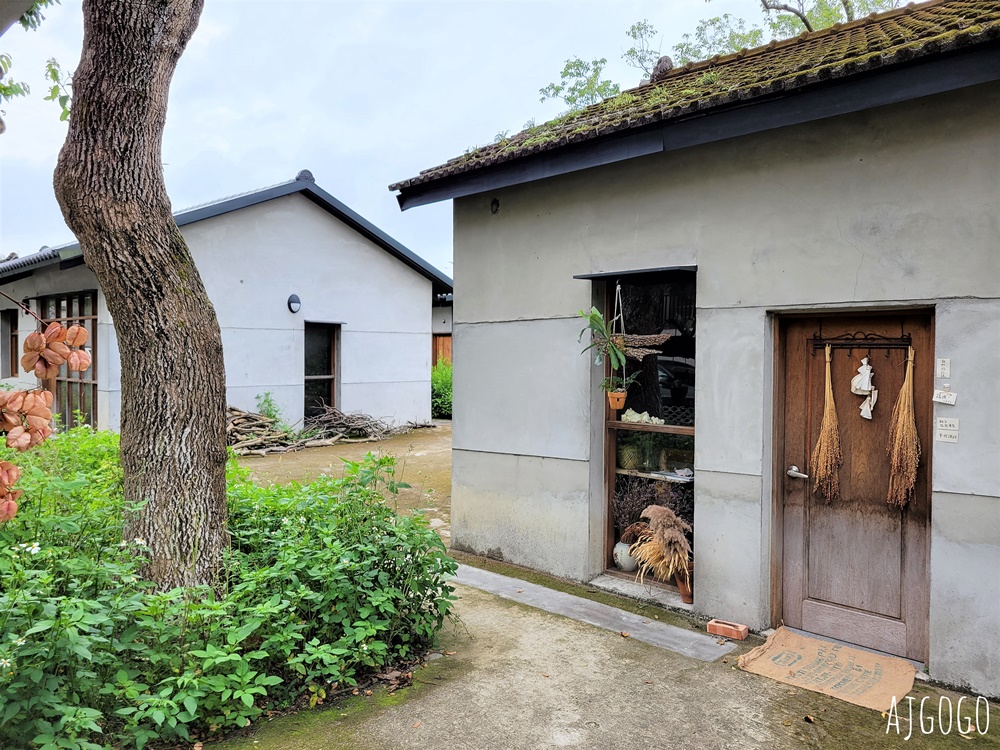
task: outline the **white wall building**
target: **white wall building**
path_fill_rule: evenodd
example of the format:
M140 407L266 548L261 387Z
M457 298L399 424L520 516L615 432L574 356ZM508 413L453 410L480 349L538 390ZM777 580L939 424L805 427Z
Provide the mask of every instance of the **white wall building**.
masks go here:
M192 253L222 329L229 404L255 410L257 397L269 392L287 421L300 421L308 407L322 400L348 412L359 411L398 423L430 420L430 373L432 350L432 302L452 290L450 279L317 186L307 170L292 181L180 212L174 216ZM112 320L94 274L85 266L79 246L75 244L0 263L0 289L48 319L82 320L91 329L94 366L80 380L64 372L54 385L60 412L68 423L77 409L96 417L98 427L117 429L121 412L121 368L129 365L120 356ZM34 321L5 299L0 304L0 383L33 387L38 381L19 370L20 340L35 328Z

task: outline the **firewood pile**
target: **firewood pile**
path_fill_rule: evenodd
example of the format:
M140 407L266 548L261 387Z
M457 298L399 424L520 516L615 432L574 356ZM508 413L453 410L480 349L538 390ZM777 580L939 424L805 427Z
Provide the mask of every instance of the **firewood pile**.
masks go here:
M328 446L338 443L356 443L382 440L396 434L402 434L422 425L411 423L398 427L381 420L362 413L344 413L332 406L325 406L322 412L307 419L303 431L298 431L280 424L277 419L229 406L227 410L227 443L239 455L261 455L299 451L303 448Z

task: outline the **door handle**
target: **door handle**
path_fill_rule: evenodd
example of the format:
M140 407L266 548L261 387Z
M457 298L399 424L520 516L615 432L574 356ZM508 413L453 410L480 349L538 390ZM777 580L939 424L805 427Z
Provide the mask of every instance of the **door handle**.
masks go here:
M807 474L801 472L796 465L791 465L786 472L788 476L795 478L802 479L807 479L809 478Z

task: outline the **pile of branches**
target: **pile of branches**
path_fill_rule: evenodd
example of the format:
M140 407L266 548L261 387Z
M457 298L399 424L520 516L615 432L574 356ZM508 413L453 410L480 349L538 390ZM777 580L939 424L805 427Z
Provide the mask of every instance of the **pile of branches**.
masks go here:
M280 423L278 419L229 406L227 410L227 443L239 455L261 455L299 451L303 448L329 446L339 442L352 443L378 441L423 425L412 423L399 427L362 413L346 414L331 406L325 406L320 413L307 419L303 430L299 431Z

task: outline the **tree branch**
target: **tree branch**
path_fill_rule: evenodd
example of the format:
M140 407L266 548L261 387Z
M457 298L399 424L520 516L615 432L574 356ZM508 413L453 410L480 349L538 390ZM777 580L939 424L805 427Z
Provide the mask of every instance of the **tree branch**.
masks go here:
M844 8L846 16L848 22L851 22L855 20L855 15L853 5L851 0L841 0L841 3Z
M804 10L790 5L778 2L774 0L760 0L765 11L775 11L786 12L796 16L803 24L807 31L811 32L814 30Z

